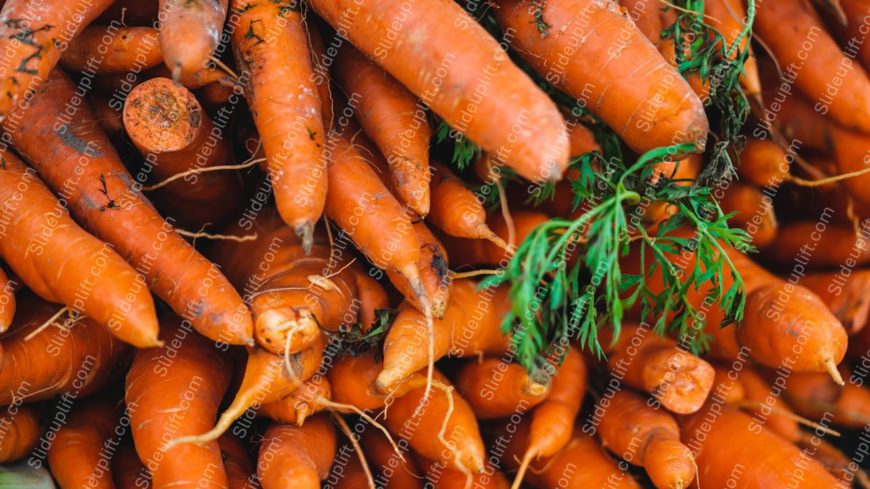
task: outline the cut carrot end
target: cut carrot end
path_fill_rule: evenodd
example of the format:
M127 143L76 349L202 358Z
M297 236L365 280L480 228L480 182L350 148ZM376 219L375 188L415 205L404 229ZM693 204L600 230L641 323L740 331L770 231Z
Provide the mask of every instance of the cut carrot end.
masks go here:
M173 82L178 83L179 83L180 78L182 69L180 64L177 64L172 68L171 73Z
M545 395L549 391L548 386L537 382L532 381L529 379L526 384L524 389L528 395L536 397L540 397Z
M314 223L310 222L305 222L295 227L295 233L300 237L302 248L306 256L310 254L311 249L313 245L314 235Z
M845 382L837 368L836 364L832 358L827 358L824 363L826 370L832 378L835 383L840 386L844 386Z

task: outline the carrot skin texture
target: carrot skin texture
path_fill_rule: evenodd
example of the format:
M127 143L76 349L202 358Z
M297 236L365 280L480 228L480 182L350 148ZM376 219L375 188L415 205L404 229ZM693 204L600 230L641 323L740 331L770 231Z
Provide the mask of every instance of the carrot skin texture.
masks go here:
M542 15L550 25L550 35L542 38L537 28L532 10L521 0L498 0L495 15L503 29L512 28L515 33L512 42L526 61L557 88L588 103L588 109L603 119L631 148L640 153L658 147L681 143L694 143L699 151L703 150L708 124L701 101L685 81L613 2L600 2L593 0L566 0L548 1L542 8ZM619 46L619 60L614 62L612 50ZM575 47L582 42L583 50Z
M809 270L817 270L834 269L850 262L862 266L870 264L870 246L865 245L870 231L870 221L865 218L862 222L861 236L857 234L852 226L830 223L820 232L817 228L817 223L815 219L787 223L781 227L765 256L775 263L790 266L794 257L808 255L802 249L806 243L815 243L811 255L804 260ZM813 239L814 235L820 239Z
M326 415L321 414L310 418L302 427L274 424L266 432L260 450L257 466L257 472L263 489L319 489L321 480L327 477L336 451L337 442L335 429Z
M870 318L870 270L853 270L845 282L841 271L810 274L802 279L801 284L814 292L828 307L846 329L849 335L853 335L863 330Z
M545 400L548 392L548 386L533 382L524 367L515 363L509 363L497 358L488 358L480 361L474 359L466 362L454 376L457 388L469 404L478 419L489 419L506 417L522 409L530 409Z
M853 39L858 40L866 39L866 34L862 34L862 26L869 24L870 9L866 3L862 0L840 0L840 4L848 19L848 28L849 42ZM858 57L862 63L865 70L870 70L870 45L866 42L861 42L858 51Z
M374 142L388 163L393 187L399 199L420 216L425 216L429 213L430 203L429 185L430 179L429 152L430 129L423 106L418 103L416 97L390 75L369 60L352 46L343 46L337 58L335 74L339 84L350 99L354 101L354 113L366 135Z
M228 489L253 489L254 485L252 483L255 472L254 463L244 445L239 439L229 435L222 435L218 441L219 446L222 453L228 481Z
M657 46L661 43L661 32L663 27L661 18L659 5L653 0L620 0L619 3L625 10L627 15L650 42Z
M26 111L17 111L4 122L4 128L11 133L13 143L23 154L49 186L68 201L71 213L98 237L114 245L120 254L145 275L149 287L181 316L190 319L199 332L212 339L232 344L250 344L252 330L250 314L239 296L216 266L205 259L167 224L146 198L136 191L137 186L121 162L118 155L86 107L79 107L75 118L55 128L56 121L63 121L65 105L76 97L71 81L57 70L41 87ZM69 168L71 160L77 162L74 169ZM27 120L26 127L21 124L21 116Z
M778 145L772 141L756 139L749 139L740 156L740 163L736 169L740 177L758 186L766 186L779 185L789 173L789 162L785 151Z
M771 385L756 371L747 367L739 373L739 381L745 393L745 400L757 402L763 406L756 409L748 409L755 420L787 440L795 443L801 438L801 431L795 419L772 412L773 408L782 411L792 412L791 408L773 390Z
M114 454L105 448L108 442L116 440L115 428L118 426L119 414L109 401L88 402L78 406L67 422L57 433L48 452L48 463L52 474L62 489L89 487L97 489L116 489L110 472L101 468L100 464L107 462Z
M208 64L210 57L220 41L221 33L227 14L228 0L160 0L158 17L160 21L159 39L164 61L168 69L188 73L195 72Z
M264 404L258 409L258 415L264 416L280 423L302 425L307 417L323 409L321 399L332 400L331 386L325 376L313 376L290 394L279 400Z
M239 24L233 32L232 41L236 61L241 71L246 74L245 94L262 141L267 161L262 165L270 178L280 215L299 235L310 240L314 225L323 212L327 193L327 172L322 158L325 134L321 113L322 103L319 96L309 49L307 32L301 12L282 7L274 2L258 0L233 0L232 9L239 14Z
M37 414L33 407L21 406L16 413L11 414L8 409L0 417L0 425L5 427L0 440L0 463L12 462L22 458L31 452L39 440L42 431Z
M450 271L448 267L448 256L445 248L423 221L412 224L414 232L420 244L420 256L417 265L424 292L429 301L432 312L434 318L439 319L443 317L448 304L452 280ZM402 295L419 310L423 309L416 297L412 285L409 280L394 270L387 270L387 275L391 282Z
M24 101L48 78L50 73L61 57L67 43L71 41L92 21L112 4L114 0L75 0L67 2L33 2L29 0L10 0L5 2L0 13L0 49L6 54L0 62L0 110L0 120L8 116L15 109L25 105Z
M12 323L15 313L16 304L15 299L15 282L9 278L1 266L0 268L0 333L5 332ZM2 200L9 202L5 198Z
M92 25L84 29L78 37L72 41L60 60L60 64L69 70L81 72L94 70L97 74L124 73L135 70L139 71L151 68L161 63L163 58L158 39L158 30L151 27L127 27ZM105 52L105 55L96 55Z
M437 228L447 234L455 237L477 239L488 239L493 237L493 233L486 224L486 212L483 206L483 202L455 175L444 165L435 161L432 165L434 174L432 184L432 208L428 220Z
M525 178L534 181L558 180L568 164L568 144L565 124L555 105L523 72L513 65L493 38L458 5L437 0L418 1L403 7L402 1L315 0L310 4L316 12L334 27L339 27L360 51L385 69L454 128L460 130L487 152L498 154L501 161ZM380 42L385 32L392 32L400 39L420 39L425 41L412 43L398 42L385 47ZM488 79L488 96L479 101L474 91L484 83ZM400 10L408 15L400 26L393 25L394 14ZM479 46L472 51L463 46Z

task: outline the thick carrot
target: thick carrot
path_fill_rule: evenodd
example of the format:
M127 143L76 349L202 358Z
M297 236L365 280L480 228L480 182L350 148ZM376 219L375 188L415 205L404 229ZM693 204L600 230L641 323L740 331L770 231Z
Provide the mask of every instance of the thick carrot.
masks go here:
M309 416L320 411L325 407L321 401L332 399L331 388L326 377L316 375L305 382L289 395L279 400L264 404L258 409L258 414L264 416L281 423L302 425Z
M508 312L510 305L507 297L508 287L501 287L476 290L477 284L470 280L454 281L449 303L443 319L434 321L434 361L448 353L452 356L467 356L481 353L502 354L507 348L509 339L501 333L500 326L504 315ZM402 307L390 328L384 342L384 366L377 378L376 387L382 392L388 392L405 378L427 365L426 343L428 334L423 326L426 322L424 316L406 303Z
M775 239L777 232L777 220L772 199L755 186L734 182L724 190L719 202L722 209L725 213L736 213L730 220L729 224L744 230L751 236L753 245L759 248L765 248Z
M777 144L771 141L752 138L748 140L740 156L740 163L737 167L738 176L758 186L778 186L788 175L790 162L785 151Z
M477 489L509 489L509 484L504 474L489 467L484 471L471 474L471 478L461 472L450 468L445 464L433 461L424 457L418 456L417 458L428 480L426 487L434 489L464 489L470 487Z
M674 340L657 336L648 326L629 326L624 326L608 360L608 364L612 372L622 375L625 384L651 394L655 398L667 409L678 414L690 414L701 408L712 387L715 374L713 368L708 362L679 347Z
M310 3L314 10L360 50L380 65L416 95L446 122L525 178L533 181L558 180L568 164L568 145L565 124L554 103L518 68L512 63L494 39L457 4L431 0L404 3L399 0L380 1L370 0L317 0ZM399 40L415 39L420 42L381 42L388 37ZM393 23L395 12L402 10L403 22ZM481 90L486 90L486 96L480 97Z
M848 55L854 56L857 51L857 56L863 65L865 70L870 70L870 42L867 42L868 33L867 28L870 23L870 7L862 0L839 0L839 3L846 15L848 23L848 32L849 38L845 44L844 49Z
M387 160L393 187L399 199L420 216L428 215L430 206L430 188L429 149L430 129L423 106L417 102L416 97L390 75L369 60L350 45L342 47L335 61L335 77L349 99L360 125Z
M46 79L71 41L92 21L112 4L114 0L76 0L60 2L34 2L30 0L8 0L0 12L0 49L4 54L0 64L0 121L16 109L26 107L27 100Z
M76 488L115 489L110 468L110 462L114 454L113 445L118 441L115 431L118 426L119 414L115 406L110 401L97 399L85 402L77 406L64 426L57 431L48 453L48 463L53 476L57 481L61 488Z
M466 265L498 265L506 262L510 257L505 250L486 240L473 240L444 236L442 240L451 258L451 264L455 267ZM546 213L524 210L512 212L511 219L515 236L512 245L516 246L528 236L536 226L550 219ZM506 242L510 240L510 228L502 215L498 213L488 219L489 224L494 233Z
M4 217L0 232L0 256L31 289L46 300L63 303L73 310L85 314L109 328L119 339L140 347L157 346L158 325L153 301L141 276L120 257L111 247L95 238L79 227L68 214L64 204L57 199L34 172L9 151L0 151L0 198L3 202L0 211ZM0 321L7 327L8 322Z
M158 18L160 22L159 38L164 61L167 67L178 74L196 72L208 64L210 57L220 41L221 33L227 14L228 0L160 0Z
M149 287L181 316L190 320L200 333L212 339L232 344L252 343L250 314L239 296L216 266L206 260L167 224L146 199L138 192L131 176L86 107L78 107L74 118L65 113L70 103L74 108L77 97L71 81L56 70L41 87L27 110L16 112L4 122L4 128L10 132L13 143L61 198L67 200L72 214L86 224L87 228L100 238L110 243L146 277Z
M218 445L215 441L167 446L173 439L201 432L209 428L214 420L231 376L231 365L229 359L220 353L211 341L195 333L188 323L168 316L162 324L161 336L168 345L158 349L140 350L135 357L126 378L125 400L129 410L130 424L137 453L152 475L154 489L178 486L197 487L227 487L227 481ZM170 354L173 360L166 364Z
M546 2L541 8L541 16L548 25L547 30L550 34L542 37L535 18L535 10L520 0L500 0L495 14L502 28L514 30L512 43L527 62L553 85L576 98L618 133L631 148L640 153L658 147L682 143L694 143L700 152L704 147L708 124L702 103L686 82L634 25L631 20L622 15L613 3L588 0L559 0ZM576 49L582 43L583 49Z
M842 266L851 267L870 264L870 246L866 243L870 235L870 220L864 218L860 235L851 225L828 223L807 219L782 225L764 256L771 261L786 267L793 266L797 261L809 270L821 270L837 268Z
M379 372L383 369L383 364L375 356L375 352L371 351L358 355L343 355L334 360L332 367L327 373L332 389L333 400L340 404L353 406L361 410L377 410L388 406L392 399L400 397L408 392L417 388L425 383L425 375L415 373L409 376L400 384L387 393L379 392L375 387L375 381Z
M739 381L745 391L745 402L736 404L747 410L758 424L762 425L789 441L794 442L800 439L801 433L798 423L793 416L789 416L792 412L785 402L766 380L754 370L747 366L739 374Z
M391 489L422 489L425 483L418 467L411 458L396 452L391 444L384 434L376 430L366 429L361 436L361 444L371 467L376 472L375 479L376 486Z
M799 76L794 77L794 83L801 92L814 102L816 110L821 114L828 115L843 126L863 132L870 132L870 80L865 72L854 64L853 60L845 55L827 32L821 20L810 5L799 0L786 0L774 2L764 2L758 5L754 28L765 44L781 66L789 66L800 71ZM806 54L802 45L811 45L813 62L805 62Z
M323 212L327 193L327 174L323 152L325 135L321 112L321 105L308 46L308 38L301 11L275 2L260 0L233 0L232 9L239 17L239 22L233 32L232 41L237 64L245 75L246 87L245 92L257 128L261 136L267 160L263 165L271 180L280 216L303 238L303 248L310 248L315 224Z
M802 279L801 284L814 292L823 301L842 324L850 335L856 334L864 328L870 318L870 270L853 270L847 264L843 264L839 271L813 274L808 275Z
M371 487L367 476L358 457L355 456L346 461L343 466L338 463L334 463L326 480L324 485L333 489L357 489L365 487ZM336 473L337 467L341 467L340 472ZM345 448L343 446L340 450Z
M15 281L10 279L0 265L0 333L5 332L12 323L15 312Z
M714 385L711 391L711 396L716 395L725 402L730 403L736 403L746 398L746 390L743 385L739 380L738 371L732 369L730 370L718 364L713 365L715 372Z
M751 418L733 407L710 402L698 412L681 420L682 441L694 452L697 465L699 482L702 487L742 487L748 489L760 489L774 487L826 488L836 487L837 481L828 474L822 466L805 456L798 448L767 429L754 424Z
M627 15L634 23L640 32L655 45L658 46L661 41L662 23L660 13L661 5L654 0L620 0L619 3L624 8Z
M732 52L729 59L735 60L739 50L742 51L749 50L743 66L743 71L740 78L740 83L748 96L759 96L761 92L761 83L756 61L750 45L751 36L747 35L742 38L738 48L731 49L741 32L745 27L747 15L742 0L708 0L704 4L705 21L722 34L725 42L725 50Z
M372 327L373 327L378 319L378 311L386 309L390 306L389 298L385 289L378 281L367 272L360 267L352 265L351 268L356 279L357 296L359 300L359 309L358 314L360 322L364 331L368 331Z
M870 421L870 390L863 386L849 381L843 387L836 385L826 374L812 373L792 374L787 380L787 386L784 392L789 404L800 414L810 419L823 420L848 428L864 428Z
M60 60L61 65L72 71L102 74L113 73L126 73L134 70L139 71L151 68L161 63L163 58L158 39L158 30L151 27L120 26L112 24L109 25L92 25L84 29L76 39L72 41Z
M223 458L228 481L228 489L252 489L256 487L255 480L255 467L246 447L238 438L228 435L224 435L219 438L218 442Z
M65 393L82 396L95 391L106 385L118 371L123 354L127 351L126 345L111 336L105 327L88 318L78 319L74 324L63 326L53 325L38 333L38 329L57 314L59 307L42 301L34 297L21 295L19 299L19 309L10 332L0 341L0 405L5 406L16 400L34 401Z
M442 244L432 233L426 224L422 222L417 222L412 225L420 245L420 258L417 263L417 267L425 296L428 298L433 317L442 318L448 305L452 278L449 268L447 252ZM402 295L419 310L423 310L423 306L417 298L411 282L404 276L393 270L387 270L387 275L391 282Z
M488 358L481 361L469 360L456 373L454 377L457 388L479 419L488 419L506 417L514 413L528 410L545 400L550 387L532 380L525 368L518 364L506 362L498 358Z
M117 449L112 459L112 474L116 489L151 489L151 475L139 459L134 446L131 444L125 444Z
M29 406L10 406L0 416L0 463L12 462L22 458L33 450L39 439L42 431L36 410Z
M266 431L260 450L257 465L257 472L263 489L283 489L288 488L309 489L319 489L321 480L327 477L335 455L337 443L335 429L326 415L321 414L310 418L302 427L274 424Z
M116 0L96 19L95 23L100 24L107 24L114 20L125 25L152 25L157 18L159 7L158 2L142 2L138 0Z
M183 172L231 163L233 159L232 147L226 133L215 125L194 96L188 89L165 78L148 79L136 86L126 98L123 113L124 126L129 137L146 159L146 163L158 182ZM164 216L168 216L194 231L206 225L219 225L238 209L244 196L241 179L236 172L223 171L189 175L159 189L154 199Z
M689 449L680 442L680 431L676 420L668 413L650 406L645 399L626 390L621 390L611 397L599 399L599 406L603 413L598 429L603 446L633 465L642 466L658 489L667 489L689 487L695 475L695 467L693 457Z

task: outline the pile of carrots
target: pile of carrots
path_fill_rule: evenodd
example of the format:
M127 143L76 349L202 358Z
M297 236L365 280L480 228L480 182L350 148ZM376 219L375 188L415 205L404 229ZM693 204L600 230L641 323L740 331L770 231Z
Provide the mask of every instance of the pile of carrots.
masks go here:
M870 270L870 38L870 1L720 0L666 2L655 0L5 0L0 20L0 486L80 488L583 488L870 488ZM605 162L616 141L619 153L648 166L649 187L675 182L712 197L752 245L718 252L739 274L709 269L699 287L682 287L679 302L704 314L691 339L652 326L682 313L639 300L616 326L576 333L570 313L536 302L518 327L513 299L527 284L494 281L534 229L554 219L583 219L581 160ZM620 268L653 292L674 286L654 259L666 259L680 275L709 266L672 219L688 209L655 200L615 253ZM520 360L518 328L544 320L565 323L565 342L522 330L538 352L534 368ZM713 116L741 113L719 96L728 75L746 110L735 133ZM731 318L709 298L737 283L743 315ZM668 255L636 243L667 233L682 237ZM691 67L699 52L736 69L731 75ZM735 171L705 171L723 156ZM602 350L585 350L593 333ZM596 276L573 277L598 287Z

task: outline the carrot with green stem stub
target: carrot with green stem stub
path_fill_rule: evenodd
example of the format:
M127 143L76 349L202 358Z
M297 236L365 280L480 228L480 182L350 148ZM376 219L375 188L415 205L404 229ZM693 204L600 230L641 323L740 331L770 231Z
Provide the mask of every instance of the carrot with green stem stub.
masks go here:
M139 174L135 180L127 171L115 150L86 107L79 105L73 118L65 112L80 99L72 82L58 70L40 87L28 109L15 112L2 123L14 144L53 190L68 203L71 213L98 237L115 246L116 250L144 275L148 286L181 316L189 319L200 333L214 340L232 344L247 344L253 341L250 314L238 294L216 266L208 261L183 239L155 210L148 200L137 191L147 175Z
M337 441L335 429L327 416L321 414L311 418L301 427L290 425L275 424L266 431L260 447L257 469L257 473L263 489L317 489L321 487L320 481L326 478L335 456Z
M305 23L298 5L293 6L264 0L232 0L232 10L240 19L233 32L232 41L236 61L246 80L245 94L262 141L267 160L263 165L270 178L280 216L302 239L304 249L310 248L315 224L323 212L327 193L327 173L323 154L325 135L321 113L322 107L314 74Z
M72 41L60 60L60 64L69 70L81 72L95 72L99 74L136 72L154 67L161 63L163 59L158 38L158 30L150 27L107 25L91 25L84 29L76 39Z
M177 79L181 73L189 73L197 71L208 63L221 38L221 33L227 14L228 0L160 0L158 18L160 22L159 31L160 44L166 66L175 73L174 78Z
M0 463L12 462L22 458L33 450L39 440L42 430L38 414L34 407L30 406L7 407L0 417Z
M457 388L479 419L488 419L506 417L520 410L530 409L545 400L549 390L549 385L539 383L532 380L527 370L517 363L510 363L498 358L489 358L481 360L472 359L466 362L456 373L454 377Z
M113 445L119 441L116 429L127 431L119 424L119 410L110 401L97 399L83 402L75 408L64 425L56 433L48 453L48 463L53 476L58 482L61 488L79 488L88 487L98 489L115 489L111 471L106 469L114 454Z
M15 282L9 278L0 265L0 333L5 332L11 324L15 313Z

